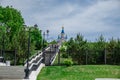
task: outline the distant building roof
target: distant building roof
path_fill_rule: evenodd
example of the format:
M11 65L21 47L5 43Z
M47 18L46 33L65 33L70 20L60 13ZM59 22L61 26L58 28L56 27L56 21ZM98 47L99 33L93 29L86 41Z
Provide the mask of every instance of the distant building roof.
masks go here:
M64 27L62 27L62 29L61 33L64 33Z

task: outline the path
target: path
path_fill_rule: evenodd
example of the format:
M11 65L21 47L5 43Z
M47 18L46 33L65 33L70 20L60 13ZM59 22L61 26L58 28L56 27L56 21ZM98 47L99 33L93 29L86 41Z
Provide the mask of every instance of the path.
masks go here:
M46 66L50 66L53 62L56 55L57 51L60 51L57 49L59 48L54 45L50 45L50 46L46 48L43 52L39 52L32 57L31 58L29 61L29 68L30 72L29 76L29 80L36 80L37 76L42 68L46 65ZM1 80L8 79L12 79L10 80L15 79L19 79L23 80L25 76L25 72L24 71L27 65L27 63L23 66L0 66L0 80L3 79Z
M24 71L25 67L23 66L0 66L0 80L3 79L24 79L24 75L25 75Z

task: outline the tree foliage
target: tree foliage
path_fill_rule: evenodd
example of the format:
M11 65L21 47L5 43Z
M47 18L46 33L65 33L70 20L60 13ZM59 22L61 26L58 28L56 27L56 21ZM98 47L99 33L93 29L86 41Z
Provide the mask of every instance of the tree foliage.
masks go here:
M83 36L79 34L78 33L75 39L71 38L68 42L68 46L67 50L68 48L68 53L71 55L72 59L78 63L79 64L84 64L84 63L83 60L84 62L84 57L82 56L85 56L85 52L87 47L86 43L88 42L85 40L84 40Z
M1 40L0 44L0 48L2 51L3 47L1 46L5 45L5 50L15 50L16 48L17 52L17 64L24 63L24 62L26 58L27 52L28 42L29 32L30 34L30 48L31 52L35 49L41 49L42 43L41 45L42 41L42 38L40 30L39 31L38 27L34 26L29 27L30 29L30 31L28 31L28 27L24 26L25 23L20 11L18 11L18 10L8 6L6 7L4 7L0 6L0 42ZM3 41L4 39L4 43L3 45Z
M82 35L78 34L75 38L70 38L67 43L67 54L69 54L74 62L76 65L76 63L79 64L120 64L120 39L114 40L116 39L112 38L108 41L105 41L105 37L104 39L103 35L99 36L96 42L87 42Z

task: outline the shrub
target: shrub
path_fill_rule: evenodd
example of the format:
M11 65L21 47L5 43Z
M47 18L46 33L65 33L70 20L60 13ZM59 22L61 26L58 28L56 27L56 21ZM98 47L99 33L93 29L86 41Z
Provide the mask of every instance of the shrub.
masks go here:
M64 60L64 65L68 66L72 66L73 65L73 61L71 59L68 59Z
M60 50L61 52L65 52L65 48L63 47L61 47Z
M63 53L62 56L62 58L68 58L68 54L67 53Z

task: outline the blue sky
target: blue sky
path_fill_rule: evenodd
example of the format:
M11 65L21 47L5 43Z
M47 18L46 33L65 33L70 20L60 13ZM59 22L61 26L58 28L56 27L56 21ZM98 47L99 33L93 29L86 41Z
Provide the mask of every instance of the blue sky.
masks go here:
M15 8L21 11L22 15L24 18L26 25L31 26L35 24L38 24L39 28L43 30L41 31L45 31L48 29L50 30L50 34L49 38L53 39L57 38L57 37L61 30L61 27L64 26L65 28L65 32L68 36L68 38L73 37L75 37L77 33L81 33L85 38L86 39L90 41L95 41L102 33L106 40L107 40L111 38L112 37L116 38L120 38L120 0L0 0L1 5L4 6L11 5Z

